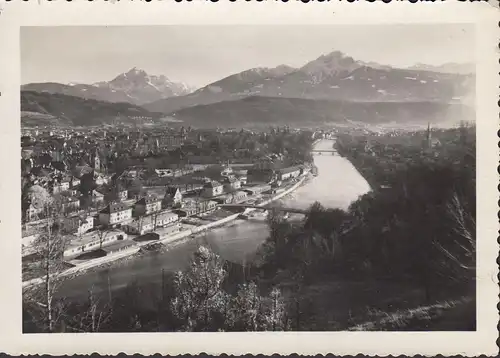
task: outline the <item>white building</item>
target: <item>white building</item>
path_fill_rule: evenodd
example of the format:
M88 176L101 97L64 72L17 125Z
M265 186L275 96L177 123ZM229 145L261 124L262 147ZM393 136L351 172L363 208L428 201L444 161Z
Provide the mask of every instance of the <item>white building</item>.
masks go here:
M160 199L152 196L147 196L149 197L144 197L137 201L134 206L134 215L136 216L145 215L149 215L155 212L161 211L162 207L162 203Z
M69 233L74 233L78 235L83 235L94 227L94 218L90 216L85 217L78 215L72 217L66 218L63 222L63 226L65 231Z
M103 225L115 225L123 222L132 218L132 208L127 205L123 203L112 203L107 206L101 211L99 213L99 222Z
M68 180L64 180L60 182L54 184L53 191L55 193L60 193L69 190L71 182Z
M167 187L166 192L164 198L162 202L162 206L165 208L174 208L181 207L182 205L182 201L183 197L181 192L179 188L173 187Z
M88 233L80 237L68 236L68 243L64 252L64 258L70 258L76 256L85 252L93 251L98 249L112 244L118 241L127 239L127 235L125 232L118 230L111 230L106 232L102 233L102 236L97 232Z
M220 183L216 181L210 181L212 182L205 183L203 186L202 196L208 198L220 195L223 193L223 185Z
M224 184L223 184L225 192L231 192L237 190L241 188L241 181L233 176L229 176L231 177L226 177L224 180Z
M297 177L301 174L302 170L301 168L296 166L297 167L290 167L277 170L277 173L278 179L282 181Z
M167 212L157 214L135 219L131 222L124 225L124 229L130 234L134 234L141 235L159 228L165 227L178 222L179 216L175 213Z

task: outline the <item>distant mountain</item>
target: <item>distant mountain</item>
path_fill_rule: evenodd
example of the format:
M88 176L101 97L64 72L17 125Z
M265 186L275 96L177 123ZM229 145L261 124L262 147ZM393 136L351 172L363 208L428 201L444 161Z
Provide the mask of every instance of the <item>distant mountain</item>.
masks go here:
M272 69L253 69L230 76L206 86L188 95L164 99L143 105L151 111L167 113L194 106L240 99L251 96L260 96L351 101L362 102L429 101L446 103L460 101L474 93L475 76L471 74L440 73L426 70L399 69L374 63L359 62L337 50L309 62L299 69L283 66Z
M144 107L151 111L167 113L183 108L199 105L208 104L230 100L235 100L253 95L259 95L261 87L263 89L263 82L276 80L284 76L298 70L285 64L274 68L253 68L224 78L199 89L188 95L153 102L144 105Z
M391 124L404 126L412 124L433 123L457 123L461 120L474 120L474 109L459 103L451 104L432 102L364 102L336 101L252 96L240 100L228 101L206 105L201 105L182 109L170 115L175 119L198 128L221 127L241 128L246 127L267 127L271 125L288 125L296 127L309 127L339 125L368 125Z
M129 71L121 74L110 81L105 81L92 84L80 84L72 83L68 84L52 83L34 83L23 85L20 89L29 91L44 92L55 94L61 94L116 103L119 102L125 102L138 105L162 99L188 94L195 89L185 84L171 81L165 76L153 76L149 75L143 70L133 68Z
M141 107L127 103L112 103L62 94L57 94L43 93L31 91L21 91L21 119L23 125L44 125L63 125L86 126L98 125L106 123L112 124L115 123L145 123L158 121L162 115L158 113L152 113Z
M418 70L436 72L444 73L465 74L473 74L476 72L475 63L445 63L445 64L437 66L428 65L424 64L417 64L408 68L408 69L413 70Z

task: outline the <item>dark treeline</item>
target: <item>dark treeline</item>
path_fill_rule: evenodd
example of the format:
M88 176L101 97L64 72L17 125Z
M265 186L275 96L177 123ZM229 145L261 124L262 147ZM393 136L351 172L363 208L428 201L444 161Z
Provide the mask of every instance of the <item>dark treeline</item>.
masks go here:
M440 143L429 145L428 137L391 139L383 136L338 138L337 149L342 155L348 157L370 182L373 190L352 204L347 211L325 208L319 203L314 203L305 219L300 221L289 221L276 211L268 216L269 236L252 265L246 266L225 262L207 248L200 248L188 269L173 275L165 273L161 285L131 283L124 291L114 292L106 304L99 305L91 292L86 303L66 305L56 330L73 331L229 331L256 330L338 330L349 329L385 317L399 317L396 323L372 325L378 329L431 330L441 328L435 321L445 322L448 312L436 307L447 306L456 318L443 327L452 330L475 330L475 216L475 152L474 127L441 132ZM32 304L25 303L25 332L47 330L38 324ZM411 309L425 313L422 318L400 319L399 313ZM468 302L465 309L458 302Z

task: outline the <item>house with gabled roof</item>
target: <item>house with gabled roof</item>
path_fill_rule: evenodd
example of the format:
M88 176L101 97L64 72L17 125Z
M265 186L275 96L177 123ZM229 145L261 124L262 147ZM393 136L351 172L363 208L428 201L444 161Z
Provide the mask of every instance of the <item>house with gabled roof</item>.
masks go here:
M220 195L223 193L223 185L220 183L216 181L211 181L209 182L204 184L202 194L204 197L208 198Z
M103 225L110 225L110 226L123 223L123 222L132 219L132 208L126 204L121 202L111 203L104 208L104 209L99 212L99 222Z
M146 196L138 200L134 205L134 216L148 215L161 210L162 208L162 201L158 198L154 196Z
M172 186L168 186L166 190L164 198L162 202L162 207L165 208L177 208L182 206L182 201L183 197L180 188Z

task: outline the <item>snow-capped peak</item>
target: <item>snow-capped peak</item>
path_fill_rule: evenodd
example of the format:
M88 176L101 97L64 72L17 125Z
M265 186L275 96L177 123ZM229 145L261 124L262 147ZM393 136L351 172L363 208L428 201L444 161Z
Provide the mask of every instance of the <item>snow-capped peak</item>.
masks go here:
M128 97L132 99L137 103L143 103L169 97L183 95L192 92L192 88L186 84L173 82L164 75L155 76L149 74L144 70L137 67L134 67L126 72L120 74L110 81L105 81L94 83L93 86L101 88L106 88L114 92L123 92Z
M334 51L332 52L321 56L315 60L311 61L301 68L301 71L306 73L311 76L316 77L320 80L325 77L335 75L341 72L350 72L358 68L363 66L363 64L356 61L351 57L346 55L340 51Z

